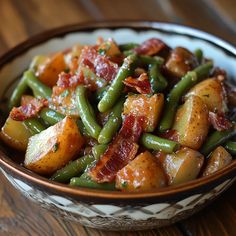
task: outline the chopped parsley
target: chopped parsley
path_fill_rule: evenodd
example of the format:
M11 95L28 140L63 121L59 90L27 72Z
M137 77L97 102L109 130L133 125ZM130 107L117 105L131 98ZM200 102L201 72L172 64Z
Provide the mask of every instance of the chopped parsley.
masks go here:
M55 152L59 149L59 143L55 143L52 148L52 152L56 153Z

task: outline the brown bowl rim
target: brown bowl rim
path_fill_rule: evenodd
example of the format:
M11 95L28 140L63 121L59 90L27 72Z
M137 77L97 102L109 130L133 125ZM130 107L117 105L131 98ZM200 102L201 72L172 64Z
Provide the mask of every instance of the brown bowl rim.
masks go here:
M110 191L96 190L85 188L74 188L67 185L54 182L29 171L28 170L12 161L9 157L0 150L0 166L12 172L14 176L18 176L28 182L44 188L48 188L55 192L66 193L72 196L83 197L87 197L106 200L106 199L117 200L142 200L153 199L158 200L169 199L201 192L213 187L223 182L223 181L234 177L236 172L236 161L233 161L232 163L221 170L210 176L204 177L175 186L171 186L148 192L132 193L127 193ZM113 29L128 28L138 31L143 30L154 30L163 31L168 34L177 34L200 39L207 41L223 50L227 53L232 55L236 59L236 48L229 43L213 35L191 27L177 24L153 21L127 20L122 21L87 22L59 27L41 33L31 37L11 49L0 57L0 69L6 64L13 60L17 56L25 52L31 48L52 38L57 37L62 37L69 33L84 31L92 31L101 28ZM183 29L184 33L180 33Z

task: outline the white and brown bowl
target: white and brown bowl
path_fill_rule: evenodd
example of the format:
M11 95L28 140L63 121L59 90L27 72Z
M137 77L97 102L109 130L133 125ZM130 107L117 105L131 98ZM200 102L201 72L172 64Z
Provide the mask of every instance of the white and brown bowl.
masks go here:
M127 193L95 190L84 188L75 188L62 184L54 182L29 171L14 161L15 157L21 154L17 154L0 142L0 169L12 185L22 192L25 196L58 215L66 219L76 221L86 226L100 229L115 230L143 230L168 225L192 215L201 209L229 187L235 181L236 161L213 175L195 180L181 185L154 190L146 193ZM32 57L38 54L46 54L67 48L78 42L94 44L99 36L106 38L113 37L118 43L135 42L139 43L151 37L158 37L172 46L182 45L191 50L202 48L206 57L214 59L216 65L220 66L226 70L232 78L236 79L236 48L223 40L204 32L184 26L166 23L137 21L133 22L122 21L124 22L92 23L67 26L46 32L31 38L11 50L0 58L0 101L1 109L5 108L7 100L15 81L28 66Z

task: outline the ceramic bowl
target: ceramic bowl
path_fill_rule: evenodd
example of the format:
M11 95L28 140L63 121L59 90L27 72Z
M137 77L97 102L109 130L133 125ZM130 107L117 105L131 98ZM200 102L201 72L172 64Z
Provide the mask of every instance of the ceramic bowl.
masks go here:
M168 225L190 216L201 209L223 192L235 181L236 165L235 161L223 169L213 175L195 180L181 185L159 189L146 193L129 193L113 192L80 188L73 188L66 185L53 182L29 171L12 160L13 152L1 143L0 148L0 168L10 183L28 198L36 202L41 206L68 220L76 221L86 226L100 229L115 230L143 230ZM151 37L156 37L163 40L172 47L182 45L191 50L202 48L206 57L213 58L216 64L225 69L231 77L236 79L236 48L224 41L207 33L187 27L173 24L141 21L143 22L119 22L97 23L67 26L46 32L31 38L8 52L0 58L0 94L1 106L4 107L15 81L28 66L32 57L38 54L46 54L67 48L78 42L94 44L99 36L106 38L113 37L118 43L133 42L139 43Z

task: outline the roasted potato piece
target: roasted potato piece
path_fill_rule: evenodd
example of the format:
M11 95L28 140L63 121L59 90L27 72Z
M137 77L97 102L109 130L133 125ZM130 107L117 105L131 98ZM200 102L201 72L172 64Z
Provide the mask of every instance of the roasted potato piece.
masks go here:
M208 133L209 125L208 116L208 112L209 114L207 107L200 97L196 96L190 96L186 101L177 111L173 127L173 129L177 131L178 139L178 141L181 145L189 147L197 150L198 149L200 148Z
M75 121L71 118L65 117L62 121L57 123L56 125L52 126L38 134L31 137L29 140L24 163L25 167L37 173L44 175L51 175L57 170L63 167L67 163L72 160L76 153L78 153L84 143L84 141L77 126Z
M25 151L27 147L28 141L32 134L23 123L24 122L12 120L9 116L1 130L0 135L1 139L7 144L12 147L18 150Z
M78 64L79 58L83 48L84 48L84 45L76 44L77 45L73 46L71 50L65 54L65 62L67 66L67 67L73 75L75 73L78 68Z
M181 47L176 47L170 54L170 55L166 62L165 67L166 71L171 75L179 78L182 77L189 71L196 67L198 64L197 60L194 54L193 54L185 48Z
M170 154L163 154L159 159L168 177L168 184L170 185L174 185L186 182L195 179L198 175L200 171L204 161L204 158L202 154L195 150L185 147L174 153Z
M217 113L224 113L228 110L227 108L225 92L224 86L221 81L215 78L210 78L201 82L196 85L186 94L185 98L187 98L193 95L198 96L202 99L202 100L207 106L209 111Z
M227 165L232 161L232 156L221 146L219 146L212 152L207 162L207 164L204 170L202 175L205 176L211 175L212 174L221 169Z
M110 56L110 57L119 55L121 53L118 46L117 45L114 41L113 39L109 38L109 39L101 43L98 48L98 52L102 55L105 55Z
M116 180L116 188L120 189L123 191L145 191L166 186L167 182L166 176L162 168L158 163L155 157L150 153L150 152L146 151L140 154L133 160L127 165L117 173Z
M145 117L145 121L144 130L147 132L153 132L156 127L160 117L164 102L164 98L163 94L155 94L152 96L141 94L137 94L139 95L129 95L124 105L124 109L123 114L130 114L130 113L136 116L143 116Z
M40 81L49 86L51 87L55 86L58 79L58 75L67 68L66 67L66 66L63 53L57 53L38 66L38 70L36 71L36 75L39 79Z
M62 114L75 117L79 117L79 113L76 101L76 97L75 88L66 88L55 86L53 88L52 98L50 102L49 100L49 107L54 110Z

